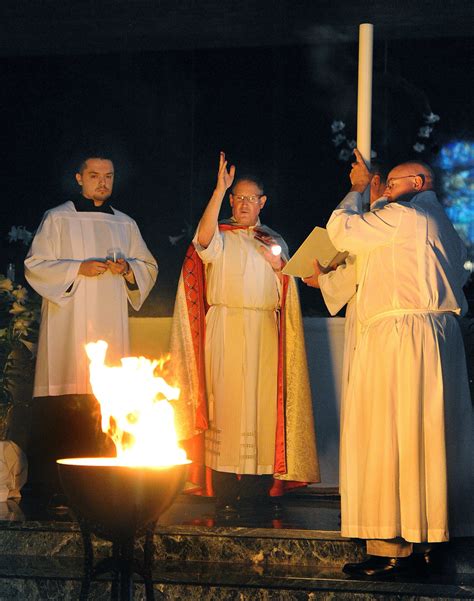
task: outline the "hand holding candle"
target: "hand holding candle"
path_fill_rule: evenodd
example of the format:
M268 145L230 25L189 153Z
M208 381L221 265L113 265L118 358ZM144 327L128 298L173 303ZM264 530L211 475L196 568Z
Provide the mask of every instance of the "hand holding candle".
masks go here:
M119 258L123 258L120 248L109 248L107 251L107 257L106 255L107 260L109 260L115 263Z
M272 249L262 245L259 247L259 251L275 272L280 273L283 266L281 258L281 254L279 253L275 255L272 250Z
M357 148L354 149L355 160L352 164L352 169L350 175L351 185L352 183L351 191L355 191L363 193L369 185L372 178L372 175L367 167L365 162L361 154Z
M124 258L119 258L115 261L110 260L112 259L107 259L107 265L109 269L113 275L120 275L124 276L130 272L130 268L129 264Z
M275 272L280 272L283 266L281 258L282 247L277 242L274 237L260 230L255 229L254 234L255 240L264 243L260 246L259 251L270 264Z

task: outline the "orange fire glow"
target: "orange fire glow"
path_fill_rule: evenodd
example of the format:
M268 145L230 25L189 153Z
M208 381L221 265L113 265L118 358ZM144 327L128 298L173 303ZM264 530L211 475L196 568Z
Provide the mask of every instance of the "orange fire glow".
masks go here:
M174 411L168 400L178 399L180 390L167 384L163 377L155 376L154 372L159 363L142 357L129 357L121 359L121 366L110 367L104 363L108 345L103 341L86 344L86 351L90 361L90 380L93 391L101 406L102 428L114 441L117 452L117 464L131 466L169 466L188 462L184 450L178 446L174 422Z

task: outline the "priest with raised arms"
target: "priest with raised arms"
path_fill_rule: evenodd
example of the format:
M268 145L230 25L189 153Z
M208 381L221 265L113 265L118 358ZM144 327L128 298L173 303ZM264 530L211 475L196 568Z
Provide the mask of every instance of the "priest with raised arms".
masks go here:
M94 154L84 157L75 177L82 191L72 199L46 212L33 240L25 262L25 275L29 283L43 298L38 352L34 386L33 427L30 445L33 464L42 453L50 460L61 453L77 453L100 454L99 435L95 430L99 427L97 402L93 396L89 379L88 360L84 347L86 343L102 339L109 344L108 359L115 362L129 353L128 303L138 311L154 284L157 276L157 263L149 251L134 220L114 207L111 202L114 179L114 165L109 158Z
M196 234L185 260L178 288L171 340L172 359L181 389L177 420L190 457L194 462L190 477L203 494L216 494L219 511L231 512L263 502L269 495L280 495L289 487L319 480L311 400L298 295L294 280L280 272L288 256L287 246L278 234L260 223L259 215L267 200L262 184L252 176L235 177L235 166L228 168L225 154L221 152L216 187L199 223ZM218 223L219 214L227 189L231 187L230 202L233 217Z

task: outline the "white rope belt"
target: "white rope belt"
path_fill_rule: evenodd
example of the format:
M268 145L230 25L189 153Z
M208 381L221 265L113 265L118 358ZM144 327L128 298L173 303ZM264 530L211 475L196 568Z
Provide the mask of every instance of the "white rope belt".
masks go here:
M278 311L280 309L276 308L260 308L256 307L240 306L232 306L220 303L219 304L215 304L209 305L209 308L216 307L224 307L230 309L236 309L249 310L263 312L271 312L273 313Z
M380 313L365 321L361 322L361 325L364 327L371 325L375 322L386 317L401 315L423 314L428 315L451 314L456 315L456 312L451 310L438 310L416 309L394 309Z

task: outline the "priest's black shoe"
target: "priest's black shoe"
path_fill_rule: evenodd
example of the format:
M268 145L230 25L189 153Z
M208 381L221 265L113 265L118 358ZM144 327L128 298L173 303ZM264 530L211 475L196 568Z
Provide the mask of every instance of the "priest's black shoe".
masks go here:
M417 570L421 572L425 572L429 574L454 573L455 569L452 560L438 545L437 547L429 551L422 553L417 553L413 554L414 561L416 562Z
M57 513L65 513L69 511L68 501L67 496L62 493L54 493L49 500L47 507L47 511Z
M368 559L359 563L349 563L344 565L343 572L351 576L374 579L381 578L389 578L393 576L413 574L415 570L412 556L406 557L393 557L371 556Z

